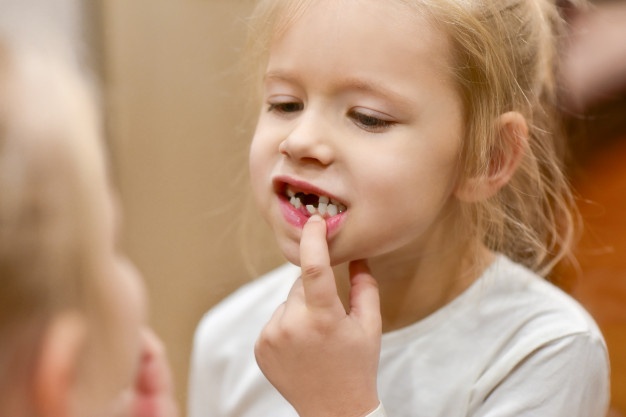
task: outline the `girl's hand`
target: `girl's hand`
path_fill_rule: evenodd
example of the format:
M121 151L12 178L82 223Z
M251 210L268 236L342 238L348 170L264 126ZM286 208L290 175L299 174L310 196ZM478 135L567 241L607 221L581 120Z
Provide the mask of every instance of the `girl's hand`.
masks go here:
M300 246L300 252L302 275L294 284L286 302L280 306L262 332L255 346L256 359L265 376L294 407L301 417L364 417L378 406L377 375L381 338L381 322L377 281L370 275L366 261L355 261L350 263L350 277L351 283L349 313L345 311L338 295L333 271L331 267L326 239L326 224L320 216L312 216L303 228Z
M117 405L113 417L179 417L178 407L175 398L171 373L163 344L151 329L146 328L142 333L143 343L141 360L133 387L124 392Z

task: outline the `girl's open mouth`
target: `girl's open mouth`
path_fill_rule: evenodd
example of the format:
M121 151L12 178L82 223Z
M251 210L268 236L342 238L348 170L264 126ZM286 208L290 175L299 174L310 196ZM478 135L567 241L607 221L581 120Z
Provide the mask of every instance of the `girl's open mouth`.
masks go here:
M325 220L327 228L327 235L329 238L335 235L347 218L348 206L337 197L307 182L285 177L273 179L274 191L279 198L280 205L280 209L285 220L290 224L301 229L311 216L315 214L319 215Z
M308 217L315 214L318 214L325 219L335 216L346 211L346 206L339 202L325 195L320 195L298 191L289 186L286 186L284 192L284 196L294 208L303 214Z

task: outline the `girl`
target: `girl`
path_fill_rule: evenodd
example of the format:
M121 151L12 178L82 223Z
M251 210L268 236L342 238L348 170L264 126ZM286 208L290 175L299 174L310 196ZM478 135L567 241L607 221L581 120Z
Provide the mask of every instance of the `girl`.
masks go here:
M251 20L253 46L258 53L263 102L250 152L251 185L259 208L273 230L281 250L292 265L283 266L236 292L206 315L198 329L192 366L190 416L331 416L354 417L369 415L408 416L558 416L603 417L608 403L608 363L604 341L594 322L576 302L541 278L569 252L575 232L572 197L560 168L556 144L561 140L555 116L557 40L563 30L557 10L549 0L261 0Z
M135 270L116 249L115 212L100 141L99 120L94 98L78 69L48 50L21 43L7 36L0 48L0 272L3 286L0 297L0 415L15 417L173 417L177 416L169 373L160 341L146 328L146 304L143 286Z

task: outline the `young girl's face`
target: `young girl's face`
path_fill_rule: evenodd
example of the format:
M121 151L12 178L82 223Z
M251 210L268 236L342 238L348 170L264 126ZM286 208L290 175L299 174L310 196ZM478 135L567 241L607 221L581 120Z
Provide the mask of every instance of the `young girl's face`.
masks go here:
M2 175L11 181L2 181L2 199L3 238L16 242L17 251L3 253L5 269L16 275L6 278L17 282L8 293L23 294L22 304L13 318L23 332L41 331L41 345L31 357L36 366L20 386L20 376L14 378L18 384L9 390L3 385L0 397L0 415L39 415L30 408L41 407L50 414L67 405L69 415L88 416L102 415L102 410L113 406L123 391L132 386L139 364L142 346L142 332L146 322L146 294L139 275L118 247L119 215L106 175L105 163L100 144L98 109L84 79L77 69L53 54L41 54L38 50L20 49L18 43L6 49L0 38L0 98L2 134ZM28 255L35 268L25 268L21 259ZM10 403L4 398L7 394L22 393L33 397L11 395ZM37 279L42 280L36 292L33 285ZM44 321L47 326L44 331L40 326ZM32 212L32 216L17 215Z
M403 6L377 0L353 1L315 1L272 43L264 81L264 103L250 150L250 165L252 185L258 206L272 227L284 254L292 262L299 263L299 241L302 227L312 212L320 212L326 219L332 264L408 250L414 254L435 251L452 240L449 211L453 205L463 130L461 100L450 75L451 51L446 36L424 18L412 13Z

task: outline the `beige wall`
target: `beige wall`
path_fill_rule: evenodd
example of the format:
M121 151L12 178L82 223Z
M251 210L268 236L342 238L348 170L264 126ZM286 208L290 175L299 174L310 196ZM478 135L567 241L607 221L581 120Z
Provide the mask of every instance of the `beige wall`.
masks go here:
M251 276L245 264L250 259L261 271L280 262L266 228L253 217L240 235L242 210L248 198L246 154L250 131L244 112L245 95L237 65L245 34L244 18L251 8L250 0L100 0L100 44L111 147L115 174L125 212L125 246L145 277L151 299L151 322L166 343L174 370L179 398L184 406L190 349L194 327L205 311ZM249 258L242 250L241 237L250 243L252 250Z

